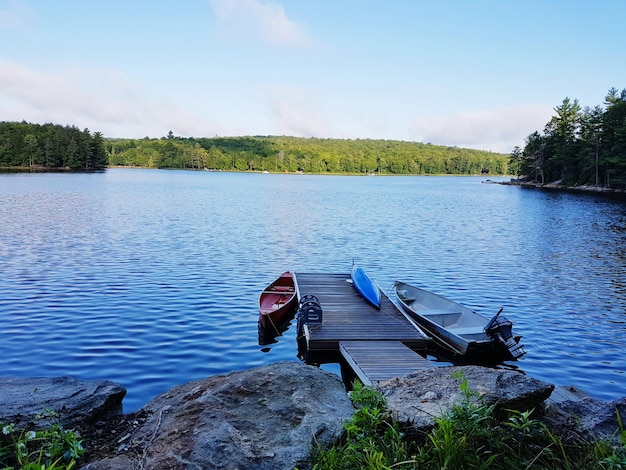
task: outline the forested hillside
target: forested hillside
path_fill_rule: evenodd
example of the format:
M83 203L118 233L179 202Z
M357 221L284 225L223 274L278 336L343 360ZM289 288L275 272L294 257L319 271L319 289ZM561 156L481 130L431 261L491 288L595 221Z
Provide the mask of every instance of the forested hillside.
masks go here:
M124 139L104 139L100 132L90 133L88 129L81 131L75 127L46 124L42 125L23 122L0 122L0 167L94 169L110 166L133 166L159 168L205 169L231 171L250 171L370 174L507 174L509 159L506 155L484 151L411 142L386 140L361 140L305 138L269 136L197 138L183 138L174 136L171 132L164 138Z
M626 89L619 91L614 87L607 92L603 106L586 107L582 108L578 101L565 98L561 104L553 109L556 113L545 126L542 132L535 131L526 137L524 149L516 147L511 154L510 167L512 172L534 182L542 184L561 180L562 184L577 185L590 185L617 188L626 188Z
M508 156L491 152L402 141L380 140L359 140L304 138L272 136L197 138L177 138L170 132L167 137L160 139L106 139L110 165L155 167L160 168L182 168L251 171L326 173L347 173L358 174L371 173L394 174L508 174Z
M102 135L98 131L92 135L88 129L81 131L75 127L46 124L42 125L23 122L0 122L0 167L47 168L96 169L107 167L108 157L105 149Z

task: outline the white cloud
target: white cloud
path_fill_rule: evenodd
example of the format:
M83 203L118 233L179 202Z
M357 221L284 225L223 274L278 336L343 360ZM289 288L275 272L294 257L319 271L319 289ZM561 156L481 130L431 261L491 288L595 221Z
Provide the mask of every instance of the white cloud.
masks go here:
M161 137L171 130L178 135L212 135L222 131L185 109L161 99L153 100L139 92L137 87L125 77L115 72L101 69L65 69L61 72L40 71L0 59L0 106L3 110L2 120L29 121L39 123L50 122L98 131L109 137Z
M421 117L415 120L411 126L410 131L413 139L435 144L482 149L508 153L517 145L522 146L527 135L537 130L541 131L549 120L553 110L550 105L519 105L508 107L482 111L460 112L446 116L426 117Z
M329 125L322 116L314 98L306 93L285 87L275 87L266 88L268 106L276 119L275 134L296 136L301 137L325 137L329 136Z
M32 11L29 5L24 0L7 0L4 5L0 5L0 30L20 30L25 24L29 22L32 15Z
M209 0L209 4L213 9L219 21L219 25L222 33L232 39L259 40L284 47L296 48L309 46L312 42L303 26L289 19L281 5L272 1L260 0Z

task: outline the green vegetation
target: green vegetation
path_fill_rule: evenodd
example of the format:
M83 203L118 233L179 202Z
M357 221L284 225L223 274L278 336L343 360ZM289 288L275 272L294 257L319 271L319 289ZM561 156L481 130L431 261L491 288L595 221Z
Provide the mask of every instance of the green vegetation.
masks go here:
M374 469L399 468L412 468L409 464L415 464L416 460L413 454L417 449L416 445L406 438L400 425L391 415L387 409L385 400L380 393L370 387L364 387L356 380L350 396L357 410L350 421L345 423L345 433L342 439L334 446L329 449L325 449L320 446L314 447L311 454L313 470Z
M104 139L99 131L91 134L88 129L81 131L75 127L47 124L41 125L22 122L0 122L0 168L19 168L42 169L50 168L95 169L111 166L132 166L154 168L204 169L228 171L304 172L321 174L336 173L359 174L508 174L509 159L507 155L484 151L403 141L327 139L272 136L198 138L177 138L171 131L165 138L123 139Z
M75 433L64 429L56 421L57 415L53 412L48 412L44 415L37 418L41 420L49 420L48 425L42 430L35 431L31 430L18 430L14 424L0 424L0 467L6 470L14 469L33 470L69 470L75 468L77 461L84 453L81 441Z
M168 137L160 139L106 139L106 147L109 153L109 163L113 166L135 166L161 168L180 168L237 171L251 171L325 173L339 173L360 174L371 173L394 174L508 174L508 156L491 152L410 142L383 140L354 140L285 137L275 136L195 138L177 138L170 132Z
M475 392L469 389L466 378L458 373L463 399L447 413L435 419L435 428L427 435L416 435L409 426L400 424L387 409L384 397L371 387L364 387L356 381L351 396L357 410L351 420L346 423L343 437L332 447L328 449L317 446L312 449L311 458L314 470L337 469L492 469L603 469L626 469L626 435L622 429L622 447L616 449L606 442L564 442L550 432L542 422L532 418L532 412L509 411L508 415L501 420L496 417L494 406L485 404Z
M626 188L626 88L620 92L614 87L607 92L603 106L588 107L582 108L577 100L564 99L561 105L554 108L556 113L546 125L542 133L536 131L527 136L523 150L517 147L511 152L510 164L511 172L530 181L542 184L557 181L570 185L590 185L617 188Z
M46 124L42 125L23 122L0 122L0 167L44 168L97 169L106 167L108 157L105 149L102 135L98 132L91 134L88 129L81 131L75 127Z

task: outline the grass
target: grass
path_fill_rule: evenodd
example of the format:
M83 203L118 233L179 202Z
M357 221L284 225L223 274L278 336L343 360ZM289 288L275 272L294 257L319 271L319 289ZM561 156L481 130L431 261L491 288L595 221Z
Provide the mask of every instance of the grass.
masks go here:
M81 441L74 431L66 430L57 422L58 415L51 410L38 416L37 420L46 422L42 429L36 430L19 430L14 423L0 423L0 467L4 470L14 469L31 470L70 470L76 467L78 459L84 454Z
M626 470L626 431L616 410L621 446L616 447L605 441L587 442L563 442L529 411L509 410L508 415L502 419L496 417L493 405L487 405L468 386L464 375L458 374L463 398L447 412L436 418L433 430L426 434L418 434L406 423L400 423L388 409L384 397L375 388L362 386L357 380L350 395L356 410L351 419L345 423L343 436L331 448L315 445L311 452L311 463L314 470L346 470L350 469L391 470L521 469L560 470L588 469L593 470ZM42 430L20 430L13 424L0 424L0 469L49 470L73 470L84 452L81 441L75 432L63 429L58 423L58 417L53 411L37 417L47 423Z
M310 453L313 470L348 469L375 469L379 470L412 469L428 470L459 469L522 469L571 470L575 469L626 470L626 435L618 415L619 430L622 446L617 448L604 441L564 443L540 421L533 418L533 412L509 410L505 418L497 419L493 406L483 402L476 392L469 389L466 378L461 374L455 377L460 380L462 399L447 412L435 419L435 426L429 434L418 435L406 424L399 423L387 408L384 398L378 391L355 382L351 397L356 409L352 419L345 423L343 436L330 448L314 447Z

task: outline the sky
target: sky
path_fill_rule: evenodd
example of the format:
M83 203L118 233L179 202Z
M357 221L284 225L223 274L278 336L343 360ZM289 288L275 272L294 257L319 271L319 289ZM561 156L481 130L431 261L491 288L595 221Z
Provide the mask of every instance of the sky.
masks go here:
M0 120L69 125L117 138L161 138L170 132L185 137L264 135L356 139L392 139L480 149L508 153L534 131L541 131L566 96L584 106L602 105L609 88L626 88L626 0L263 0L0 0Z

